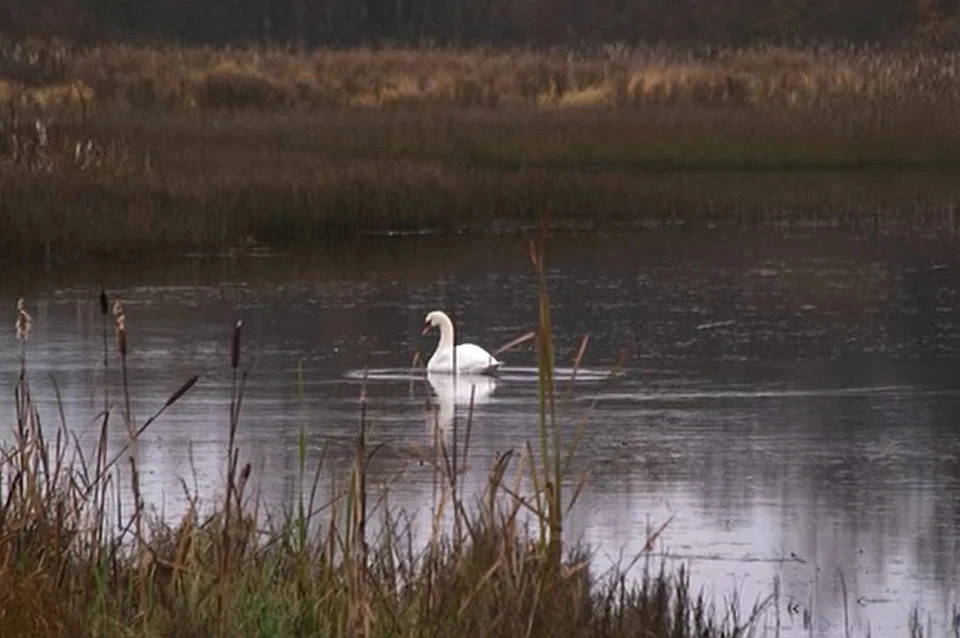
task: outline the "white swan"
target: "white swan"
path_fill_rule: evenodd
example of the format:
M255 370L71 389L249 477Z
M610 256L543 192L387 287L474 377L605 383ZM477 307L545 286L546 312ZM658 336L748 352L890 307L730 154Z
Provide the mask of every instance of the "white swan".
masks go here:
M442 311L432 311L426 315L423 335L427 334L432 327L438 327L440 331L440 339L437 347L427 364L427 371L435 373L450 373L468 375L493 375L504 364L482 348L474 344L462 344L454 347L454 329L453 324L449 317Z

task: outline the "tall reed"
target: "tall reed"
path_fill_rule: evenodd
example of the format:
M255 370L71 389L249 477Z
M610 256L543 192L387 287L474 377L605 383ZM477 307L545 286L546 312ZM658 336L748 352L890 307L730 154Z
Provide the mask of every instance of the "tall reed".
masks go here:
M557 427L555 405L554 358L549 298L545 272L545 250L544 241L547 229L547 219L542 217L537 239L529 241L529 254L536 275L538 295L538 326L536 332L538 371L538 390L541 469L539 478L535 471L532 476L539 494L538 483L542 485L547 504L540 511L546 512L548 534L542 534L542 538L547 540L551 561L559 565L561 555L563 522L562 501L562 489L563 479L560 453L561 435Z

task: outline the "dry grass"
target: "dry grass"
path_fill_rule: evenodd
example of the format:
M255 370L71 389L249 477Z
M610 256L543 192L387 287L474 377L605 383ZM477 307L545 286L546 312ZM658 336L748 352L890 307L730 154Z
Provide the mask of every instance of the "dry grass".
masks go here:
M180 49L142 48L107 46L58 58L60 82L76 82L92 91L100 101L144 108L179 109L215 108L306 109L334 106L379 107L401 104L438 105L450 107L641 105L686 103L767 106L816 106L844 100L877 102L956 99L960 55L953 53L913 53L870 50L799 50L776 48L714 51L707 55L664 49L635 50L611 47L591 54L436 50L347 50L298 54L279 49Z
M138 440L166 408L186 399L198 377L191 377L164 402L157 413L137 428L125 402L127 378L127 325L121 304L113 304L115 346L109 346L109 299L101 293L105 366L115 359L124 373L120 389L104 385L101 437L92 455L86 457L65 422L52 431L42 425L33 400L24 348L18 384L16 424L0 458L0 632L5 636L279 636L304 635L397 636L672 636L745 636L760 614L740 622L735 615L719 626L702 598L691 598L685 574L652 573L633 586L617 573L606 576L591 573L589 557L577 547L562 549L563 517L576 497L577 483L566 478L560 456L574 453L575 445L563 450L550 419L541 420L543 465L531 454L517 461L504 454L493 461L488 488L473 502L459 485L458 456L469 443L470 425L458 445L456 429L450 446L441 435L431 460L445 487L431 520L454 519L452 533L437 525L424 547L416 547L402 524L401 513L389 510L389 494L373 494L367 487L367 463L380 448L367 429L362 401L355 462L325 503L306 469L312 461L302 432L299 451L301 494L280 518L266 516L251 490L251 468L236 447L245 379L239 321L234 329L228 362L235 380L224 425L230 431L223 495L194 495L189 509L179 522L149 518L139 489ZM541 287L540 371L542 405L553 404L552 359L547 338L549 300ZM107 431L119 417L131 428L123 450L107 453ZM21 305L17 326L24 345L29 335L30 319ZM379 536L368 532L374 509L384 513ZM542 245L531 252L542 283ZM575 489L569 505L561 499L560 483ZM527 514L542 524L527 531L522 522ZM215 504L211 514L201 514L201 505Z
M816 223L878 229L900 224L954 232L959 189L950 174L960 160L960 124L956 118L960 56L948 54L767 49L713 52L710 56L673 51L608 49L587 57L563 53L383 50L325 51L299 55L276 49L159 49L106 46L87 51L0 49L0 125L1 251L8 256L158 250L226 250L257 243L310 242L371 232L488 228L493 217L533 222L534 211L550 209L559 217L597 224L629 222L703 224Z

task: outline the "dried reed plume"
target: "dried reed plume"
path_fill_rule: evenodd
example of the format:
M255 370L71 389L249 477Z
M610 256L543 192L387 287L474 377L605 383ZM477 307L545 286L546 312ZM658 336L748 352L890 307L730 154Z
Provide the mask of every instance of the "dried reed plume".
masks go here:
M32 326L32 317L26 312L24 299L20 297L17 302L17 317L15 322L17 339L21 341L26 341L29 337Z
M113 310L118 351L123 358L127 355L127 341L125 315L122 302L118 299L114 301Z

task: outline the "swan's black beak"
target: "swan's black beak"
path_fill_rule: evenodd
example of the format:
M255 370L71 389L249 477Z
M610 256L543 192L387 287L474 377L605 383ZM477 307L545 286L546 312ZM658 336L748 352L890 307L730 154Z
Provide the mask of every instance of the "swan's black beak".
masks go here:
M423 329L421 334L424 335L428 334L432 327L430 324L426 324Z

